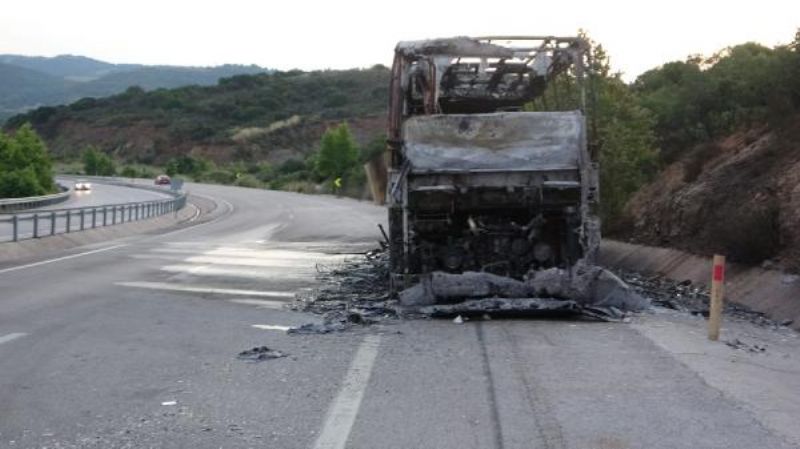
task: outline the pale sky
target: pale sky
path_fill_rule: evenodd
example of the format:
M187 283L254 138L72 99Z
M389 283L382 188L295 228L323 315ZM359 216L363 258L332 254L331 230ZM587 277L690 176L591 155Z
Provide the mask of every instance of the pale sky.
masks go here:
M79 54L111 62L182 65L254 64L284 70L293 68L308 69L367 67L379 62L389 66L396 41L462 35L526 34L531 35L573 35L582 27L611 54L613 67L624 72L629 80L649 68L696 53L708 55L725 46L750 41L771 45L790 42L800 24L800 0L720 1L693 0L631 1L466 1L404 0L391 2L343 0L316 1L296 0L261 1L231 0L170 1L166 0L4 0L0 13L0 53L36 55Z

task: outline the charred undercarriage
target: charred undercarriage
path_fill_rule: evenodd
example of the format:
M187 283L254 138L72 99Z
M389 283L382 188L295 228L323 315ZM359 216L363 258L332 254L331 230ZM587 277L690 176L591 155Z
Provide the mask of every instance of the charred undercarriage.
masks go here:
M459 188L459 183L454 181L452 189L414 191L409 197L410 221L415 231L408 256L408 269L411 273L481 271L519 278L529 270L571 265L580 257L580 234L579 197L577 189L549 189L525 187Z

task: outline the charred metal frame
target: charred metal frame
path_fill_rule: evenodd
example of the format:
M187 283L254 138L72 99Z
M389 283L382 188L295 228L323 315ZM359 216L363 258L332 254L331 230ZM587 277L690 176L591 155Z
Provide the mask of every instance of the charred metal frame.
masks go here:
M553 258L553 265L569 267L580 259L593 260L599 241L597 165L594 148L594 126L583 135L578 168L574 170L542 170L518 169L512 166L490 169L439 169L423 173L416 171L404 153L403 124L412 117L457 114L496 114L523 110L524 105L543 95L548 82L558 75L568 73L574 77L579 90L580 113L585 123L588 95L594 96L591 83L587 82L587 67L591 66L590 45L579 37L528 36L486 36L474 38L465 37L398 43L391 72L387 138L389 173L388 198L393 285L412 283L416 275L433 270L458 271L468 268L475 269L475 262L447 263L447 256L435 256L437 263L420 262L424 251L443 252L435 243L418 241L418 234L438 235L438 243L460 239L453 232L453 220L468 224L473 234L493 234L496 241L515 240L515 236L544 231L545 227L533 222L540 220L548 223L545 230L564 243L560 256ZM533 260L533 246L519 243L516 256L509 255L509 266L503 274L518 277L530 268L547 265ZM490 210L490 217L499 223L476 223L472 216ZM458 211L454 205L453 195L458 195ZM564 238L575 230L575 239ZM410 196L410 177L415 191ZM461 254L462 259L478 259ZM524 218L531 223L517 223Z

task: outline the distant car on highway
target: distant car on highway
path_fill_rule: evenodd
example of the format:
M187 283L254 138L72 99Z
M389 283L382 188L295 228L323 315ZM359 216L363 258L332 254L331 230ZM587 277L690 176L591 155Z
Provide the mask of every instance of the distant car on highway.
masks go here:
M85 180L79 180L74 183L74 190L79 191L90 191L92 187L91 183Z
M165 175L160 175L155 178L155 182L153 182L157 185L169 185L171 184L171 180L169 176Z

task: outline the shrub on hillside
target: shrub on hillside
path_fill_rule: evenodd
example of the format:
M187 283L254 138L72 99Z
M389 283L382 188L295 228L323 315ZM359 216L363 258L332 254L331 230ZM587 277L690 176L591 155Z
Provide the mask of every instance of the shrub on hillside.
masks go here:
M116 173L116 163L110 156L100 151L95 146L88 146L83 152L82 157L84 165L84 170L85 174L95 176L114 176Z

